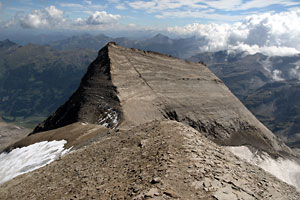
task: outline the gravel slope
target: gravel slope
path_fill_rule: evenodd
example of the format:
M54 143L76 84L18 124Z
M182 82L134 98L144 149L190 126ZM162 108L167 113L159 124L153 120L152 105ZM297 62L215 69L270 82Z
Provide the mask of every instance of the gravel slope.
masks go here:
M35 171L18 177L0 186L0 199L134 199L224 199L279 199L299 199L300 195L295 188L284 183L257 167L246 163L235 156L227 150L206 139L203 135L194 129L178 122L172 121L155 121L127 130L120 130L110 133L91 144L71 153L48 165Z

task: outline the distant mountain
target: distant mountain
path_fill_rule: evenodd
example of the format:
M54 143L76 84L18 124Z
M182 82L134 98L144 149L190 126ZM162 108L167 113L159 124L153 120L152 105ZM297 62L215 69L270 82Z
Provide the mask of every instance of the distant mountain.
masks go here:
M45 33L35 34L33 35L31 31L21 30L8 31L4 29L1 29L0 38L1 41L6 39L9 38L9 40L13 41L20 45L25 45L30 43L42 45L45 45L56 41L59 40L68 39L66 38L70 37L70 34L64 33Z
M65 50L84 49L90 49L97 50L97 51L101 48L106 44L112 40L113 39L102 34L94 36L89 34L82 34L84 35L80 35L71 37L61 40L51 43L50 44L53 48L61 50Z
M193 55L199 52L199 41L195 37L180 39L172 39L162 34L158 34L151 38L143 40L137 40L129 39L125 37L116 38L112 38L102 34L94 35L85 34L83 35L75 36L62 40L57 41L49 44L54 48L62 50L68 50L84 48L98 50L110 41L116 42L118 44L128 48L137 48L137 49L154 51L174 56L180 58L188 58Z
M242 53L230 53L226 51L211 53L204 53L193 56L189 60L196 62L204 62L217 76L221 78L224 82L231 90L255 115L262 122L275 133L280 136L290 145L300 147L300 137L297 136L300 132L300 119L299 115L300 111L300 91L299 87L300 75L300 55L282 57L278 56L271 57L258 53L254 55L246 55Z
M96 55L96 51L86 49L76 50L61 51L54 49L49 46L44 46L29 44L24 46L20 46L8 40L0 42L0 103L0 113L4 120L15 122L24 122L26 125L35 124L42 120L46 116L53 112L56 107L65 101L72 92L78 85L81 77L85 72L88 65Z

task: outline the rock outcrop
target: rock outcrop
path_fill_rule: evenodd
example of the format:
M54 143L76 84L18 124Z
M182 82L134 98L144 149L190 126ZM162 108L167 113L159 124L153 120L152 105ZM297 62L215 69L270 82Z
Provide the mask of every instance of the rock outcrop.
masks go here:
M97 59L91 64L78 89L63 106L58 109L54 114L35 128L34 133L54 129L79 121L105 125L110 128L118 127L125 128L138 125L155 120L170 119L186 123L198 130L209 138L221 145L249 145L267 152L275 156L281 153L290 154L291 150L281 142L247 110L244 106L229 90L220 79L215 76L208 68L201 64L189 62L153 52L124 48L113 43L110 43L100 50Z
M44 167L30 173L22 175L0 186L0 199L132 199L201 199L205 200L214 199L223 200L228 199L233 200L242 199L246 200L259 199L281 200L283 199L298 200L300 195L295 188L284 183L257 167L246 163L235 156L226 149L215 144L191 127L178 122L167 120L169 121L154 121L126 130L117 130L98 138L94 143L71 153Z

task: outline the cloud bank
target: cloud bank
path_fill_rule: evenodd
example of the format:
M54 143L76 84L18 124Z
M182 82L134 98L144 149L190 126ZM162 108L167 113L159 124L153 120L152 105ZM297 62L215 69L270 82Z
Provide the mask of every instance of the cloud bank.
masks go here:
M20 16L19 20L20 24L23 28L39 28L51 26L59 25L66 21L66 20L63 16L63 11L62 11L58 9L54 6L49 6L44 9L40 10L33 10L31 13L24 16Z
M95 28L102 28L105 26L109 26L109 27L113 26L121 19L121 15L116 15L110 14L105 11L95 11L85 18L78 18L74 20L69 19L64 16L64 12L52 5L44 9L32 10L29 14L16 16L12 21L14 22L9 25L15 25L17 21L22 28L28 29L51 28L76 29L77 29L81 26L83 28L87 30ZM61 7L80 7L80 4L71 4L61 3ZM89 5L92 3L89 1L84 1Z
M118 21L121 17L122 16L118 15L109 14L104 11L98 12L100 11L97 11L89 17L87 18L86 23L92 25L96 25L105 24L114 23Z
M241 51L245 51L251 54L259 52L269 55L282 55L286 56L300 53L300 10L294 10L296 11L284 12L276 14L265 13L267 14L254 15L247 17L242 23L226 24L196 24L198 23L191 24L181 27L177 26L168 28L168 31L179 36L196 36L201 41L200 48L201 51L216 51L229 49Z

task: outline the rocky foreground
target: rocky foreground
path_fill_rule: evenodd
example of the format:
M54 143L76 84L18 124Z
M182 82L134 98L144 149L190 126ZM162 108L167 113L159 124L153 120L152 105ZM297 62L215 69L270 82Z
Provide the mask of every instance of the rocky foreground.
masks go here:
M299 200L300 194L295 188L284 183L257 167L244 162L223 147L219 146L207 139L200 133L191 127L175 121L153 121L128 130L117 130L103 133L103 129L98 129L99 137L94 136L94 141L89 145L77 150L46 166L30 173L22 175L0 186L0 199L134 199L217 199L221 200L250 199L292 199ZM77 126L85 126L78 123Z

